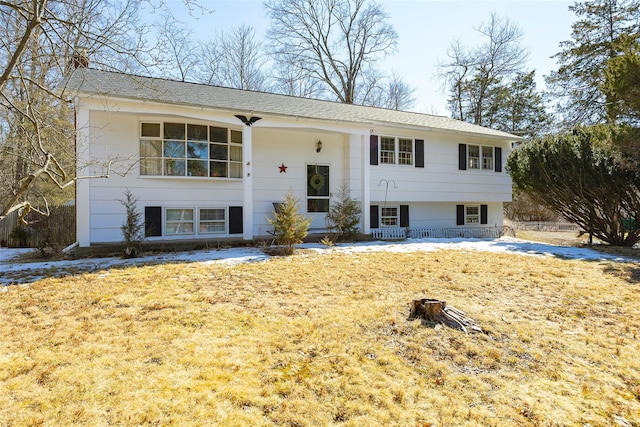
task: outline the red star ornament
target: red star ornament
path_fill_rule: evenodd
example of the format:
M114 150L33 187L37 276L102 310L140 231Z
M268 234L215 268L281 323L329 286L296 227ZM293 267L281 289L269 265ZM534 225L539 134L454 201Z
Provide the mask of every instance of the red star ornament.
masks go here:
M282 173L286 173L287 166L283 165L285 164L283 162L279 167L279 172Z

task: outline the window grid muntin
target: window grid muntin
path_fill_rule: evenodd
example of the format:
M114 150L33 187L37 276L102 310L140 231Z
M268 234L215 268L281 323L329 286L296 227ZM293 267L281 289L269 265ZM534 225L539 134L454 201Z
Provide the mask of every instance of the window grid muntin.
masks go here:
M392 207L380 207L380 223L382 227L397 227L399 223L398 210L399 212L398 206Z
M395 138L385 137L380 137L380 163L385 164L395 164Z
M242 131L227 128L197 124L164 122L142 122L140 126L140 174L144 176L191 176L233 178L242 178ZM159 142L160 146L152 146L153 141ZM156 154L151 156L147 154Z
M484 169L493 170L494 161L493 156L494 148L489 146L482 146L482 168Z
M465 208L465 224L479 224L480 222L480 206L478 205L466 205Z
M413 165L413 139L399 138L398 141L398 163L402 165Z
M414 146L414 140L410 138L386 137L380 137L379 164L413 165L414 158L413 154Z
M199 227L198 225L199 234L226 234L226 226L227 222L226 217L226 208L199 208Z
M480 169L480 146L476 145L469 145L468 148L468 168L471 169Z
M194 208L165 208L165 235L189 235L194 234Z

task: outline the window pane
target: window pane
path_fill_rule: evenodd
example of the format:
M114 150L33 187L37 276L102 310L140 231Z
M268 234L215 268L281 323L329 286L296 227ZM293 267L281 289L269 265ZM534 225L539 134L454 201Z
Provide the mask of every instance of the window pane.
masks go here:
M242 163L230 163L229 166L229 177L234 178L242 178Z
M399 151L410 152L412 152L413 142L411 139L400 139L399 142Z
M208 161L192 160L187 161L187 176L207 176L208 174L207 165Z
M164 141L164 157L173 158L185 158L185 143L182 141Z
M187 144L187 157L191 158L202 159L207 159L208 155L208 144L206 143L193 142L189 141Z
M164 123L164 139L174 139L185 140L185 123Z
M193 209L167 209L166 212L167 221L193 221Z
M393 217L383 217L381 220L382 226L388 227L391 226L397 226L397 218Z
M493 147L482 146L482 165L483 169L493 169Z
M142 157L162 157L162 140L141 140L140 155Z
M225 210L223 209L201 209L200 212L200 217L201 221L209 220L211 221L216 220L220 220L224 221L225 219Z
M242 147L232 146L229 147L230 155L230 160L233 161L242 161Z
M164 163L164 167L165 175L174 176L185 176L185 160L175 160L167 159Z
M160 137L160 124L158 123L142 123L141 128L141 136L144 137Z
M380 144L381 150L390 151L395 151L395 138L383 137L381 138L381 142Z
M210 127L210 134L209 141L214 142L220 142L227 143L227 128L214 127Z
M225 231L225 223L223 222L201 222L199 227L200 233L224 233Z
M187 131L188 139L190 140L207 141L207 126L203 125L195 125L187 124Z
M231 130L231 142L233 143L242 144L242 133L241 131Z
M397 216L397 208L391 207L383 207L382 210L382 215L383 217L392 216Z
M166 234L193 234L193 223L167 223L165 227Z
M468 159L469 165L469 169L479 169L480 167L480 147L475 145L469 145L468 148L469 157Z
M225 162L210 162L210 176L213 177L227 177L227 163Z
M162 160L158 158L156 159L141 159L140 164L140 175L162 175Z
M307 196L329 196L329 166L313 165L307 165Z
M210 144L210 159L221 160L227 160L228 158L228 147L227 145L219 144Z
M307 202L307 212L328 212L329 210L329 200L327 199L308 199Z

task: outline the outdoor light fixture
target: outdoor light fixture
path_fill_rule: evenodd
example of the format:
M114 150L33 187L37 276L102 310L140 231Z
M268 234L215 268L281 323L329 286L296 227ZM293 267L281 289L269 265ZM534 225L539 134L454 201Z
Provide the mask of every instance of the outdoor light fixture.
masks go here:
M321 140L318 140L318 141L316 145L316 152L318 153L320 152L322 148L322 144Z

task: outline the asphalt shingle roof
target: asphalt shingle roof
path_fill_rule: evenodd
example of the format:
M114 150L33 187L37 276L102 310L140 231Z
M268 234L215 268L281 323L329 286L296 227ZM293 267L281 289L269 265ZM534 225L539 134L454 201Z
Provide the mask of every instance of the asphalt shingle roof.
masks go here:
M147 101L178 105L184 105L223 110L230 110L239 114L261 115L271 115L315 119L346 123L417 127L446 132L473 134L515 141L521 138L511 134L453 119L447 117L400 111L283 95L192 83L84 68L78 68L66 79L62 91L71 97L77 93Z

